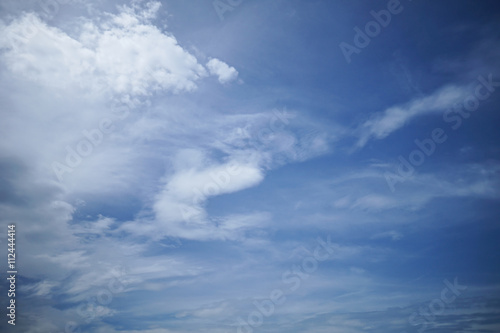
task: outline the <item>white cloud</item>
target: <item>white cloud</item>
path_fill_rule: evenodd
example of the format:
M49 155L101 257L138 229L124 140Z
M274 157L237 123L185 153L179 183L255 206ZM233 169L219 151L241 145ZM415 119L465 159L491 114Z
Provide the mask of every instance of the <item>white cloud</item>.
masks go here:
M21 287L21 289L32 293L33 296L49 296L53 288L58 286L61 284L58 282L45 280L34 284L28 285Z
M207 164L206 158L197 151L188 150L180 152L175 159L178 169L169 177L162 189L156 197L152 208L155 216L154 226L148 232L155 231L154 237L171 236L192 239L220 239L240 237L243 230L256 227L254 220L262 220L262 216L250 214L248 217L254 216L254 218L246 219L233 216L220 217L218 221L210 220L204 208L206 201L211 197L234 192L257 185L263 180L264 176L263 172L255 161L250 160L233 160L220 164ZM140 227L141 222L135 222L124 226L125 230L134 230Z
M166 191L173 193L180 198L192 198L199 191L203 197L208 197L237 191L252 186L262 181L263 177L262 171L258 167L254 161L242 161L232 160L223 164L213 165L207 167L200 165L185 169L180 169L170 180L166 186ZM204 169L197 169L200 167Z
M151 24L160 3L152 2L140 6L138 2L130 7L121 7L118 14L104 14L90 20L81 18L73 22L71 28L51 26L34 14L24 14L8 23L0 22L1 71L0 83L10 89L0 92L1 98L9 107L2 111L0 155L1 180L12 181L12 188L0 189L10 201L0 204L2 222L15 221L24 229L19 236L19 252L25 266L21 275L35 282L25 288L36 297L52 296L79 306L115 281L112 264L132 268L118 280L126 287L123 292L161 290L173 286L191 283L199 276L220 269L180 255L148 254L164 247L173 237L198 240L241 240L244 247L263 248L263 229L270 224L272 214L257 211L228 213L221 215L208 214L207 205L210 198L251 188L264 180L265 171L277 166L277 154L286 155L280 162L300 161L325 152L328 148L326 136L311 123L292 126L290 114L281 112L260 112L251 108L228 115L194 103L182 108L175 102L185 103L195 91L199 81L210 73L224 83L237 79L238 71L217 59L211 59L205 68L196 58L179 45L175 37ZM114 123L115 131L105 136L102 141L61 184L54 181L50 163L55 160L63 161L67 144L73 147L86 137L81 133L96 128L102 118L114 114L110 107L122 103L131 106L132 115L124 121ZM120 225L126 218L102 216L102 207L118 203L124 206L128 195L139 201L139 207L125 207L133 221ZM46 320L54 320L60 328L73 314L80 323L83 319L72 308L63 313L48 313ZM13 45L7 36L20 33L28 28L33 29L34 35ZM112 316L118 294L113 304L97 309L96 317ZM43 307L26 309L26 315L39 314L52 307L45 302ZM39 324L41 330L56 331L58 327ZM186 217L181 213L194 210L200 214ZM78 208L75 202L88 201L88 206ZM142 242L132 244L138 237Z
M376 113L372 118L363 123L359 129L360 137L356 146L361 147L365 145L367 141L373 138L378 139L382 139L403 126L414 117L429 113L440 112L463 100L467 91L464 87L451 86L447 86L428 96L416 99L406 104L391 107L380 113Z
M387 231L379 233L376 234L371 237L371 239L380 239L389 238L395 241L399 240L404 237L402 236L404 235L399 232L394 230L390 230L392 231Z
M230 82L236 79L238 75L238 71L233 67L228 66L225 62L215 58L208 60L206 65L209 70L210 74L218 76L219 82L223 84Z
M89 20L81 22L77 21L79 33L73 37L58 28L49 26L34 14L26 14L7 25L1 23L0 47L9 49L2 56L10 71L46 86L57 88L65 88L69 85L79 87L93 92L119 94L123 100L128 96L137 97L149 95L154 91L160 90L178 92L196 89L196 81L208 75L206 71L193 55L183 49L172 35L165 34L149 22L161 5L156 2L149 2L145 10L123 6L119 14L107 14L101 23L95 23ZM33 29L34 36L13 44L13 36L22 36L27 29Z
M394 199L382 195L370 194L357 199L352 205L351 208L370 209L374 210L392 208L395 204Z
M69 269L87 267L91 266L86 262L87 257L84 251L75 251L69 252L70 251L56 255L50 254L52 255L43 254L37 255L34 257L41 260L45 260L49 262L55 263Z

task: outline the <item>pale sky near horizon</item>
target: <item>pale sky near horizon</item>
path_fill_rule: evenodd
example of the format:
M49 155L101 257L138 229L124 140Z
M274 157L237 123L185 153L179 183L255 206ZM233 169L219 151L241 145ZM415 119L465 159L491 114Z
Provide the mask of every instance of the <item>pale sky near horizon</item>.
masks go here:
M1 332L185 333L190 332L357 333L366 332L500 332L500 203L500 7L497 1L363 0L221 0L163 1L9 0L0 2L0 241L6 257L2 262ZM7 323L7 227L16 224L16 326Z

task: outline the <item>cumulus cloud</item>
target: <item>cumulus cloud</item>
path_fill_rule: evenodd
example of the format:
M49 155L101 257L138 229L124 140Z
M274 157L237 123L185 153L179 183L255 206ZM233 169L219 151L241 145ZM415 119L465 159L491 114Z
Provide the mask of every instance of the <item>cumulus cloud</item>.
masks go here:
M27 13L9 23L0 22L0 47L8 50L2 54L7 67L15 73L44 85L62 88L72 85L97 92L104 92L135 97L145 96L159 90L176 92L196 90L196 81L208 75L206 70L195 57L180 46L174 36L164 33L150 22L155 16L160 6L159 2L149 2L144 10L136 5L131 7L123 6L117 14L106 14L99 23L81 18L76 29L77 33L70 34L56 27L49 26L41 19L33 13ZM238 71L217 59L212 59L206 64L211 74L218 76L221 83L225 83L235 79Z
M206 65L211 75L217 76L220 83L224 84L232 81L236 79L238 75L238 71L233 67L231 67L224 62L218 59L214 58L208 61Z
M0 214L3 225L15 220L20 226L18 245L24 266L22 276L30 281L25 290L32 297L33 305L23 313L47 314L46 319L29 321L48 331L55 331L66 324L68 318L84 321L77 309L118 279L124 288L112 295L115 300L123 293L165 290L170 287L190 283L221 269L172 251L186 240L206 241L221 240L240 241L244 246L263 247L266 231L274 217L269 212L243 209L216 214L209 209L210 200L258 186L270 170L287 163L305 160L328 152L330 138L316 121L293 121L295 113L254 109L237 110L231 115L207 107L207 103L190 103L200 81L214 74L223 85L238 79L237 70L218 59L210 59L204 66L169 33L152 24L160 4L135 2L130 6L121 6L117 13L104 13L93 19L79 18L70 25L51 25L35 14L26 13L9 21L0 22L0 57L2 64L0 83L11 88L0 91L0 96L9 108L2 109L0 169ZM102 118L115 116L115 106L125 104L130 113L129 118L113 122L114 131L103 136L90 154L59 183L55 179L50 166L53 161L65 162L66 154L98 127ZM108 306L101 306L95 314L95 321L114 316L115 301ZM66 310L57 311L45 302L42 306L34 300L49 297L58 301ZM130 268L123 274L115 274L115 266ZM205 102L206 96L196 96Z
M133 244L117 235L118 219L97 214L79 203L97 198L109 204L113 199L105 195L125 195L124 188L147 192L146 196L155 197L157 189L138 188L136 181L146 178L160 187L171 182L160 182L152 173L143 173L144 157L148 153L157 160L174 157L180 146L164 130L154 138L167 141L171 147L166 153L154 146L144 149L145 145L134 146L133 141L149 132L139 125L150 120L146 106L160 95L175 96L195 92L199 81L209 75L207 69L190 53L181 46L173 35L160 29L152 23L160 6L159 2L134 3L130 6L120 6L117 13L103 13L91 19L75 18L70 25L51 25L34 13L25 13L0 22L0 83L11 88L0 92L1 98L9 107L1 110L0 175L0 212L3 231L7 230L6 223L18 224L19 235L17 239L18 253L23 259L22 276L30 281L23 290L32 297L32 306L22 314L28 316L51 309L50 305L38 303L35 299L51 297L65 304L70 309L56 315L50 314L39 326L51 331L57 330L53 323L63 328L67 317L83 321L76 308L102 288L106 288L114 278L112 265L135 266L122 281L132 290L148 280L197 275L202 270L184 259L161 255L145 260L141 257L146 245ZM75 149L76 144L87 138L84 133L95 130L102 118L114 116L116 106L124 105L131 114L128 119L113 122L116 132L107 134L78 168L67 174L64 184L56 182L50 166L54 160L64 162L68 147ZM221 193L238 191L259 182L264 176L254 164L240 160L241 173ZM252 227L260 219L257 214L255 220L249 221L246 215L232 215L218 223L228 232L224 239L236 234L235 229ZM179 193L190 189L189 175L179 171L172 179L173 202L185 200ZM211 172L220 173L226 163L214 161L211 165L200 164L193 175L197 181L205 181ZM161 113L163 121L180 113L174 106ZM102 306L95 318L111 316L115 312ZM181 124L175 126L177 131L195 132L194 128ZM193 229L186 229L175 236L187 237ZM56 323L52 320L58 316L64 318ZM197 239L210 239L206 234ZM29 324L38 322L31 317ZM140 133L128 136L133 130ZM140 289L151 285L144 283Z

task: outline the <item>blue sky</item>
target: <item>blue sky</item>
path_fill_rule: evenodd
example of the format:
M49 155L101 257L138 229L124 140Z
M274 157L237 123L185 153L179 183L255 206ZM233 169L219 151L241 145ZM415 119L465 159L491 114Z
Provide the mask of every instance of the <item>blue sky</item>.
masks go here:
M281 1L219 0L125 1L37 0L0 3L0 185L0 239L7 249L7 224L16 223L17 243L16 327L0 321L2 332L122 332L126 333L243 332L498 332L500 328L499 242L500 154L498 127L500 123L500 8L496 1ZM3 282L1 304L9 302Z

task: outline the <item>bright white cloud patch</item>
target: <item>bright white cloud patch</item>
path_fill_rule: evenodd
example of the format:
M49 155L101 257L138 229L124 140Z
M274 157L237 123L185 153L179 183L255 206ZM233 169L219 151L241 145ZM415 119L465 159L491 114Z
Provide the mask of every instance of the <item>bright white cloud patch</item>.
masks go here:
M237 191L257 185L263 180L264 174L255 161L232 160L222 164L208 164L201 154L195 151L182 151L176 156L177 163L184 167L175 171L168 179L162 190L156 197L153 207L155 215L153 230L157 230L155 237L162 235L193 239L232 239L242 237L245 229L256 227L253 218L244 223L245 219L238 218L239 223L234 223L235 217L224 216L216 218L217 222L209 217L204 207L207 200L212 197ZM131 231L140 227L141 222L135 222L124 227L125 230Z
M207 76L207 72L194 56L181 47L174 36L165 33L149 22L155 16L161 4L152 1L145 9L123 6L118 14L106 14L99 23L83 19L75 29L76 33L70 35L58 28L49 26L34 14L26 14L7 25L2 22L1 29L0 47L9 49L3 55L6 64L15 73L45 85L61 88L72 85L98 92L105 92L128 96L145 96L160 90L178 92L196 89L196 81ZM221 83L229 82L238 75L235 69L216 59L213 59L207 64L211 73L218 76Z
M491 278L498 233L495 228L500 185L497 138L498 70L493 68L498 43L489 41L471 57L459 53L453 66L447 57L475 38L456 38L445 28L453 19L429 21L448 42L434 41L429 48L419 26L407 25L411 3L370 46L355 65L338 64L333 53L323 51L333 37L320 31L352 31L352 26L343 27L346 12L366 12L379 17L365 26L388 19L385 9L323 1L281 1L270 7L263 2L224 1L228 19L220 23L210 1L164 1L131 0L117 6L115 1L46 0L42 1L4 1L0 6L0 177L0 244L7 239L7 224L17 223L16 245L19 261L18 332L137 332L158 333L262 331L277 332L332 332L332 327L340 331L401 332L412 328L405 322L412 311L420 311L422 300L436 300L441 294L443 279L454 279L450 272L484 295L498 295L498 288L475 285L470 272L484 282ZM449 142L434 148L431 157L400 128L420 115L439 120L439 112L468 95L463 87L466 77L484 76L479 112L471 113L461 132L443 122ZM428 74L430 56L421 62L414 55L397 74L407 81L407 90L390 81L394 50L404 57L428 51L443 57ZM385 174L405 170L398 156L426 158L392 193ZM387 138L387 144L351 151L349 139L359 139L359 147L372 140ZM264 315L275 290L282 290L286 303L275 305L273 315ZM51 167L55 161L70 168L59 181ZM397 27L401 27L420 43L400 42ZM421 122L411 129L426 134L436 124ZM467 299L481 300L463 293L454 305L469 306ZM457 10L473 16L481 12L481 25L487 17L479 10ZM438 86L447 87L422 97L421 91ZM407 103L394 104L394 95L405 94ZM240 326L258 320L261 312L263 323L258 327ZM449 331L471 328L464 316L465 327L449 327ZM1 333L11 328L4 319L0 324ZM476 54L484 54L487 59L480 67ZM487 325L498 309L491 305ZM479 67L479 73L467 73L469 66ZM426 309L421 321L435 316ZM373 101L383 106L373 115ZM465 15L455 22L463 29ZM449 267L459 257L461 265ZM52 6L50 16L42 8ZM88 5L92 15L82 9Z
M226 63L217 59L212 59L208 61L206 65L209 70L211 75L217 75L220 83L227 83L232 81L236 79L238 75L237 70L233 67L228 66Z

